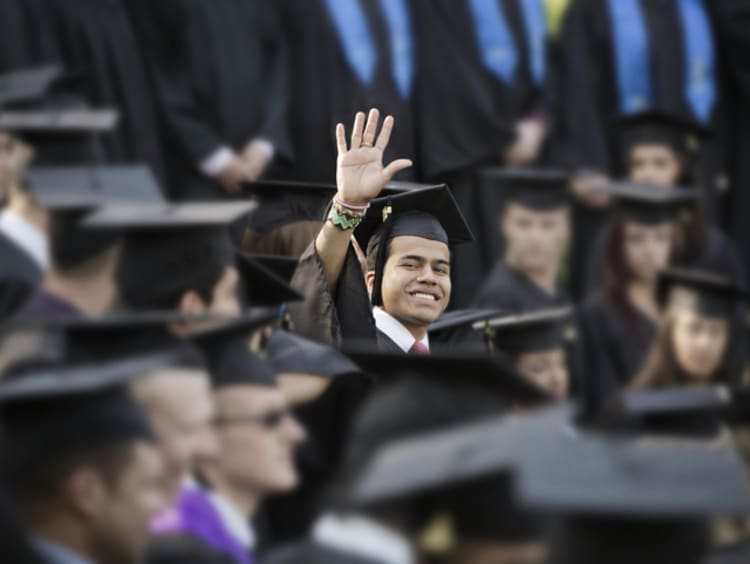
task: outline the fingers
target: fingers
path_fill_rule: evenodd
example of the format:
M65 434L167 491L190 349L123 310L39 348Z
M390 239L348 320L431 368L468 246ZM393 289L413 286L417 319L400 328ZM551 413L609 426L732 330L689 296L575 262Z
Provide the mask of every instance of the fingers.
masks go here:
M387 181L391 180L395 174L412 166L412 161L408 159L399 159L392 162L383 170L383 174Z
M375 136L377 131L379 119L379 111L374 108L370 110L368 117L367 122L362 141L362 146L367 147L373 147L375 140Z
M351 143L351 150L357 149L361 146L364 127L365 121L365 114L362 112L358 112L356 115L354 124L352 132Z
M390 140L390 138L394 124L394 118L391 116L387 116L384 121L379 135L375 146L384 153Z
M345 129L344 124L338 123L336 127L336 139L338 154L341 155L347 151L347 147L345 135Z

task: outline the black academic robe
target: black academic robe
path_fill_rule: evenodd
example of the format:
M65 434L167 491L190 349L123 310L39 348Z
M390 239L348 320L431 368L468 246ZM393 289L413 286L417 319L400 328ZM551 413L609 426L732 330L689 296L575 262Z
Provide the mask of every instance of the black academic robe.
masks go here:
M360 0L376 48L378 61L372 85L361 84L345 58L342 44L323 0L275 0L281 12L284 34L289 52L290 90L289 105L289 120L294 126L291 132L294 160L291 167L279 173L284 177L304 181L335 182L336 162L335 128L337 123L345 123L348 129L356 112L378 107L382 116L394 115L396 126L383 161L388 162L396 158L414 158L416 153L411 101L400 95L393 77L390 34L378 0ZM398 179L414 178L414 171L400 173Z
M363 557L351 553L347 553L327 547L312 540L306 540L290 546L282 548L270 554L261 560L261 564L387 564L386 562Z
M69 72L79 76L81 81L77 89L92 105L97 107L112 106L120 110L120 120L115 131L102 138L104 155L108 162L146 162L158 177L163 180L165 168L161 144L161 135L153 88L146 69L146 59L138 41L126 0L31 0L28 9L33 9L34 24L30 28L42 44L41 50L49 62L61 62Z
M172 196L179 199L222 198L223 192L219 185L200 171L199 164L223 146L241 152L253 139L262 138L274 146L275 158L284 159L290 156L286 110L288 86L285 59L275 2L268 0L170 0L166 4L155 6L145 4L139 8L142 34L146 43L166 130L166 140L174 186ZM153 28L153 18L171 26L167 38L158 35Z
M550 144L550 160L557 166L570 169L596 171L615 176L622 176L621 150L618 144L618 130L611 122L621 113L618 93L612 28L607 3L603 0L576 0L568 9L556 47L553 83L554 97L550 98L551 131ZM657 107L681 115L692 116L684 96L684 59L681 24L674 0L642 0L641 5L651 49L651 68ZM709 219L716 222L721 220L721 197L727 170L724 147L727 141L723 125L726 113L725 101L721 91L724 82L720 75L716 80L720 92L710 125L716 128L716 135L700 149L699 164ZM593 244L606 222L606 212L580 204L576 206L574 217L573 267L575 293L580 297L585 287L585 276Z
M588 387L585 392L594 400L604 400L627 386L641 369L657 331L655 323L644 315L634 309L630 315L626 314L601 295L595 295L579 311L579 325L581 333L584 367Z
M59 49L56 45L52 12L43 5L46 0L0 0L0 72L2 72L54 62L60 62Z
M23 250L2 233L0 233L0 318L9 316L22 308L28 300L36 291L41 283L43 272L36 262Z
M215 551L205 543L189 535L176 534L172 535L159 535L151 538L144 560L145 564L182 564L188 562L192 564L234 564L234 559L229 555Z
M479 184L475 175L478 167L502 164L502 151L515 142L515 123L532 115L543 117L545 113L543 92L533 81L530 74L528 41L518 0L499 0L519 53L518 70L512 82L507 84L486 69L481 57L474 22L467 0L412 0L418 39L418 56L420 71L415 102L415 112L419 142L419 164L422 177L429 182L444 182L451 186L460 208L472 228L477 240L475 244L458 249L453 259L454 285L451 308L464 308L469 306L478 288L479 281L488 273L497 255L499 201L492 192L493 188Z

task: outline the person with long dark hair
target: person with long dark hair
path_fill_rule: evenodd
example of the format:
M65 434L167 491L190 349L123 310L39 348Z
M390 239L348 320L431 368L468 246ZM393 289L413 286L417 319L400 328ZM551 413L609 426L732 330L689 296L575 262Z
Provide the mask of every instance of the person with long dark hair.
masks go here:
M592 399L607 398L629 383L640 369L647 351L656 333L661 314L654 294L659 272L670 264L674 247L677 219L681 207L690 205L690 198L695 198L695 192L680 192L654 191L645 186L627 184L613 185L608 188L616 201L607 231L603 262L603 282L598 292L591 296L579 313L584 347L587 379L584 392Z
M657 334L642 370L632 382L632 388L698 387L711 384L738 385L742 375L742 365L734 354L736 341L741 336L733 322L738 303L747 297L747 292L726 278L709 272L695 270L672 269L661 273L656 294L663 312L663 322Z

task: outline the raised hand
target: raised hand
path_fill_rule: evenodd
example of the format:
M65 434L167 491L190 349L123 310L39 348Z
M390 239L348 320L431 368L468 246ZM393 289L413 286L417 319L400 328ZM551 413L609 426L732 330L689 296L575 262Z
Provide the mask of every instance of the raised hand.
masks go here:
M389 142L394 123L393 117L389 116L384 119L380 133L375 141L379 122L379 110L371 109L365 126L365 115L361 112L356 115L351 138L351 146L347 147L345 127L339 123L336 130L338 152L337 169L338 196L344 201L353 205L365 205L378 196L385 185L396 173L413 165L409 159L398 159L384 167L382 162L384 153Z

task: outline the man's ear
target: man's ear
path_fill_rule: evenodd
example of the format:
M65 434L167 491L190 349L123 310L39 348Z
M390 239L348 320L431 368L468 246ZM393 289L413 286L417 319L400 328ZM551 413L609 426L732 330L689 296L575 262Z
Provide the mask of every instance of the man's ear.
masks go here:
M103 511L107 511L109 502L107 491L107 487L99 473L91 467L82 467L74 469L64 484L64 495L71 510L82 519L93 520L99 518Z
M375 272L373 271L367 271L365 274L365 280L368 292L368 295L371 297L373 290L374 286Z

